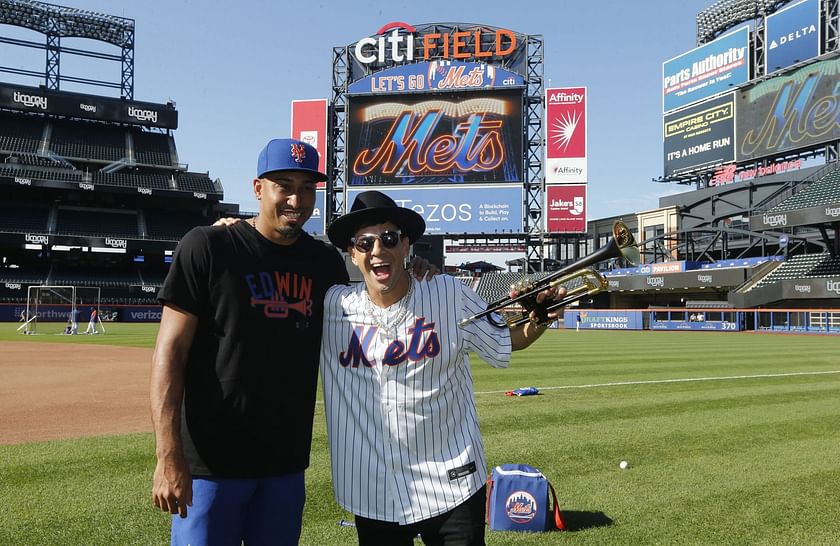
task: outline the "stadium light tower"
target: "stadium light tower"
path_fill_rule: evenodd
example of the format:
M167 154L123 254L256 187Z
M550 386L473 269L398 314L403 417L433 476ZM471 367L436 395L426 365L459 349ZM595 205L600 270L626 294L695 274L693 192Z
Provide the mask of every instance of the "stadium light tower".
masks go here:
M28 0L0 0L0 23L30 29L45 35L45 44L1 36L0 43L46 50L46 67L44 73L7 66L0 66L0 72L39 78L43 76L46 87L52 90L59 90L62 81L120 89L121 97L132 100L134 91L134 43L135 31L134 20L120 17ZM61 75L60 66L62 53L119 62L121 66L121 77L119 83ZM96 51L62 47L61 38L86 38L115 45L121 49L120 54L108 54Z
M744 22L756 19L766 14L772 13L791 0L719 0L696 15L697 37L697 46L701 45L711 41L730 29Z

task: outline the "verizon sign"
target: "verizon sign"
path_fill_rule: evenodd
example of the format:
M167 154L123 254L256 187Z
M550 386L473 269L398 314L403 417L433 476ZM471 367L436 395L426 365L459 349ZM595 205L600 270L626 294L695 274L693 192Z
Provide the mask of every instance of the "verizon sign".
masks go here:
M546 145L546 183L587 183L587 164L586 160L587 144L586 109L586 87L570 87L568 88L551 88L546 90L546 133L545 137Z
M550 233L585 233L587 229L586 202L586 184L570 184L566 185L547 186L545 191L546 201L544 209L546 213L546 230Z

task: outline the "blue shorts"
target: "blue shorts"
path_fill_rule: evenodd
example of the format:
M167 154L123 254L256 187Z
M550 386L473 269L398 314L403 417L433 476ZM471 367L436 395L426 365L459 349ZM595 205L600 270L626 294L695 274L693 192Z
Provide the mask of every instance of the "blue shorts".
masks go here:
M243 540L246 546L273 545L297 546L299 540L305 496L304 472L275 477L255 479L237 479L193 478L193 504L188 509L187 518L182 518L176 514L172 517L171 546L240 546Z

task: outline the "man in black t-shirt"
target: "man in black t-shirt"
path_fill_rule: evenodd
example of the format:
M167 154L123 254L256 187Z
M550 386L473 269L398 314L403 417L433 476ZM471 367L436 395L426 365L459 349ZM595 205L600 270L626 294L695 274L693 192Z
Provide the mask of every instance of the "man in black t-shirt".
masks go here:
M343 260L336 250L301 231L314 209L316 183L328 178L318 170L319 157L314 147L293 139L274 139L261 151L253 190L261 206L256 220L227 227L197 227L186 234L178 246L168 275L158 297L164 307L153 359L151 379L151 401L157 456L152 495L155 506L179 516L172 519L172 544L298 544L304 500L304 471L309 463L324 296L330 286L349 281Z

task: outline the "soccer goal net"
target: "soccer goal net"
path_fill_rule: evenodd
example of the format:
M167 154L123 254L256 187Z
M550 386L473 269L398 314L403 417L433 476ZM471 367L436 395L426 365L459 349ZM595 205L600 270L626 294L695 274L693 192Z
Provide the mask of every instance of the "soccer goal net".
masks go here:
M100 287L54 286L39 285L28 287L25 323L21 331L26 334L60 334L73 335L87 333L104 333L98 314L100 310Z

